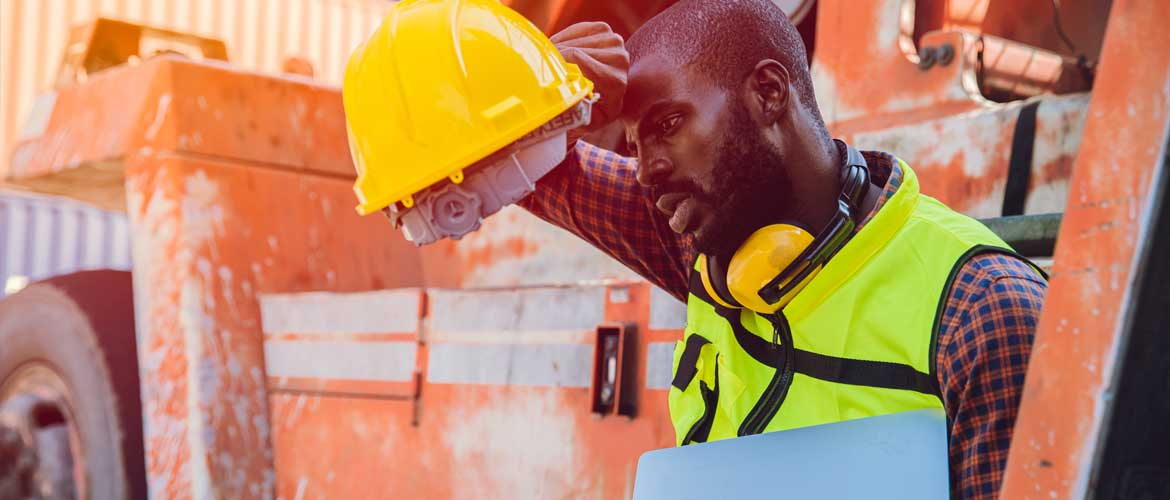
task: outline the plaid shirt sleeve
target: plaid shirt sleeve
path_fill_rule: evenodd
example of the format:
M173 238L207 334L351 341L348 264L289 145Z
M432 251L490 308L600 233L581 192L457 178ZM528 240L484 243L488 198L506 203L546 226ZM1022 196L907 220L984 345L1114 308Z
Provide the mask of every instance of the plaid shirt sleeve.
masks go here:
M537 191L522 200L519 204L535 215L574 234L617 260L680 300L686 301L689 270L696 256L689 238L678 235L671 230L665 216L655 209L644 188L635 179L636 161L579 140L563 163L539 181Z
M938 339L937 373L950 427L949 442L952 494L956 499L987 500L997 498L1005 467L1033 340L1047 286L1045 280L1028 264L1017 258L996 254L976 256L961 268L949 295Z

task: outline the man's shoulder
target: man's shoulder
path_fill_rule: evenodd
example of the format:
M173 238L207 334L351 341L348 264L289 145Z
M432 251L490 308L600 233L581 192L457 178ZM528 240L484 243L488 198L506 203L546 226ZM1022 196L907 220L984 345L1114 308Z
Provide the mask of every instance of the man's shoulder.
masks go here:
M1006 279L1020 279L1035 282L1046 287L1047 281L1037 268L1036 264L1020 256L1004 253L990 252L976 255L968 260L960 269L960 273L968 272L974 280L990 282Z
M1038 312L1042 305L1042 299L1047 289L1047 280L1037 269L1034 264L1018 256L1000 253L986 253L974 256L960 267L950 294L949 302L958 309L969 314L994 314L996 310L1006 308L1034 310Z

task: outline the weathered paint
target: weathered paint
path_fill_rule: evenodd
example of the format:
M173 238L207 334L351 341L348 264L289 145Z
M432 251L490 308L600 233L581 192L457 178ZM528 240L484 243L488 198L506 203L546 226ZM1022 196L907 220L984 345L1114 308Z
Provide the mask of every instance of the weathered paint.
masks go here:
M378 221L348 217L334 220L321 202L292 203L277 210L255 203L255 199L313 199L313 195L337 200L350 195L350 182L197 157L154 153L133 159L127 167L127 187L130 215L134 224L136 301L140 306L139 337L146 419L149 475L152 493L169 498L188 493L237 498L265 496L272 486L261 329L256 294L270 291L372 289L395 284L417 284L420 277L398 272L407 263L395 255L406 243L376 236L357 245L323 244L332 231L354 234L377 234Z
M25 143L28 155L21 172L32 184L91 195L93 189L79 173L101 168L111 192L123 183L125 193L113 193L109 199L123 198L132 226L136 312L142 378L149 486L155 496L170 498L257 498L271 495L274 482L265 389L264 355L257 293L319 290L350 291L423 284L425 267L422 254L389 230L376 218L339 217L353 197L338 90L304 80L266 77L220 65L161 58L140 65L109 70L78 86L61 89L44 134Z
M416 400L385 394L340 395L317 390L291 392L269 385L276 457L277 493L281 498L314 497L320 494L345 497L559 498L580 497L620 498L630 495L636 458L645 450L669 445L674 441L665 406L670 357L681 330L651 330L646 323L651 314L650 286L642 282L570 286L426 291L428 308L419 311L420 337L429 344L429 367ZM656 366L634 382L638 411L634 418L592 416L589 394L594 332L599 324L636 324L636 366ZM303 302L304 316L335 316L336 304L350 293ZM581 353L569 363L556 352ZM385 474L378 464L393 464L393 474ZM332 377L345 379L345 371L336 370Z
M1163 24L1170 15L1170 3L1135 0L1115 0L1109 18L1099 74L1089 108L1081 150L1075 161L1067 206L1057 243L1052 278L1033 350L1002 491L1004 498L1086 498L1093 465L1098 456L1100 432L1108 417L1106 410L1117 383L1120 342L1131 307L1130 294L1135 282L1135 253L1150 230L1150 191L1154 177L1167 175L1164 157L1170 117L1170 36Z
M983 103L969 81L973 77L972 56L974 45L972 37L957 31L930 33L919 44L935 46L950 43L955 49L955 62L925 71L919 69L912 43L907 48L902 27L904 0L818 1L816 50L813 57L813 82L822 114L827 123L835 124L840 134L854 130L853 122L861 120L870 127L896 125L907 121L943 116L977 108ZM882 85L859 85L858 82L872 82L876 77L882 80ZM852 36L833 36L848 32Z
M850 137L859 148L889 151L908 162L919 176L924 192L971 216L981 218L1000 216L1015 124L1022 107L1032 101L1020 101L947 117L873 131L857 132ZM1062 212L1067 195L1067 178L1081 141L1085 112L1089 99L1086 93L1064 96L1049 96L1032 99L1038 102L1032 172L1029 194L1025 208L1026 213Z

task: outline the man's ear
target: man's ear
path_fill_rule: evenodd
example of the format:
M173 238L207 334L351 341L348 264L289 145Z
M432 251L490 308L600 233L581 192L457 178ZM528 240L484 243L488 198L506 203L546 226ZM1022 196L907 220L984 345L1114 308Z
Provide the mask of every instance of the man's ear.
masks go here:
M787 110L791 94L789 74L786 68L776 60L766 59L759 62L748 77L746 90L750 100L754 105L753 114L758 114L757 118L766 125L777 122Z

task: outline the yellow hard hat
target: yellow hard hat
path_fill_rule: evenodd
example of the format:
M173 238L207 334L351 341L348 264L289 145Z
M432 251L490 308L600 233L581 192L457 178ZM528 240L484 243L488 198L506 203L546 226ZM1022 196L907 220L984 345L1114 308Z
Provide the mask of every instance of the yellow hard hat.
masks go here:
M381 25L351 56L343 83L343 99L351 150L358 176L353 188L359 200L357 211L364 216L398 202L408 209L415 203L412 195L447 178L457 184L463 181L463 170L548 122L590 95L593 85L574 64L567 64L548 38L524 17L494 0L405 0L395 5Z

